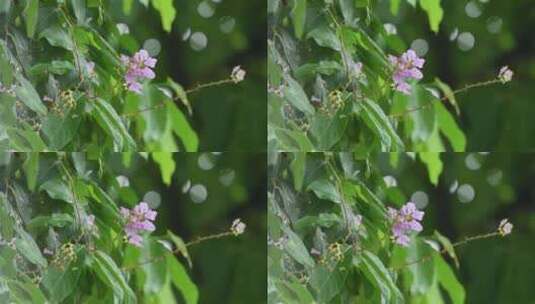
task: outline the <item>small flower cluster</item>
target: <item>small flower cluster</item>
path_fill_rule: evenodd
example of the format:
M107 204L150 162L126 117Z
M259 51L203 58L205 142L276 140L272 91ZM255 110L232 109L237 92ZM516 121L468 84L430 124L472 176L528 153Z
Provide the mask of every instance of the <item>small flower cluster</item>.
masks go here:
M403 206L398 210L389 207L388 212L389 216L393 223L392 230L392 237L394 242L402 246L408 246L410 239L408 235L411 231L420 232L423 228L420 222L423 218L424 212L417 209L414 203L409 202Z
M154 68L157 62L157 59L151 57L146 50L142 49L130 57L121 54L121 61L127 68L125 76L125 84L128 90L136 93L140 94L142 89L141 81L145 79L155 79L155 74L152 68Z
M232 80L234 83L238 83L244 80L245 79L246 71L239 66L235 66L232 71L230 76Z
M152 232L156 229L153 223L157 215L157 212L149 208L148 204L144 202L141 202L131 210L121 207L120 212L126 222L125 229L126 236L130 244L140 247L142 243L142 238L140 234L144 231Z
M500 223L498 229L498 233L503 237L508 235L512 232L514 225L508 221L508 219L503 219Z
M501 68L498 75L498 78L502 83L503 84L510 82L512 80L514 73L508 66L505 66Z
M411 94L411 87L406 81L412 79L418 80L422 79L423 75L420 69L422 69L425 62L425 60L418 57L416 53L411 48L399 57L389 55L389 61L394 67L393 79L395 88L398 91L404 94L409 95Z
M243 234L246 228L246 224L242 222L240 218L238 218L233 221L233 222L230 229L232 233L236 236Z

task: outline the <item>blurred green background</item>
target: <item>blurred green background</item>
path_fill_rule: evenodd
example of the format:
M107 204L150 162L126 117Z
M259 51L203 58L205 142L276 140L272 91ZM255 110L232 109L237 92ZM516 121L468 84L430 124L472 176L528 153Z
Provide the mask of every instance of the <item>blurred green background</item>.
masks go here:
M176 170L170 186L164 185L157 165L152 161L147 161L137 155L132 159L130 167L124 167L121 153L115 153L107 162L119 176L125 176L138 196L150 204L155 204L159 201L156 235L164 235L168 228L183 238L186 242L194 240L198 237L228 231L233 220L240 217L247 225L245 233L238 237L230 237L204 242L189 248L193 263L192 280L198 285L201 303L266 303L267 272L265 267L267 259L266 228L266 155L261 153L175 153Z
M490 79L496 76L501 66L508 65L515 71L514 81L505 86L497 85L473 90L458 96L461 109L460 123L468 138L467 151L526 151L535 149L535 139L532 135L535 131L535 105L533 98L535 91L535 41L532 30L535 25L535 6L533 0L502 1L488 0L440 1L445 13L438 35L430 32L427 17L421 8L415 9L402 0L399 16L393 16L389 9L390 1L379 1L379 9L382 21L392 23L397 29L398 35L407 43L407 47L413 46L417 49L429 49L425 56L426 61L424 82L433 82L435 76L450 84L452 88L461 88L467 84Z
M181 0L173 3L178 12L170 34L163 30L158 12L151 7L146 8L135 0L130 15L124 15L121 1L113 1L113 7L109 13L117 23L125 23L141 48L149 40L149 46L160 46L162 51L158 54L157 77L156 81L165 82L168 75L187 89L200 84L228 78L233 67L239 65L247 71L246 80L237 85L228 85L205 89L189 96L194 115L191 121L200 138L200 151L266 151L266 102L267 98L266 83L266 15L265 2L258 0L247 1L213 0L192 1Z
M535 264L533 260L535 248L535 189L533 185L535 178L535 154L505 153L446 153L440 155L444 163L444 171L436 188L430 184L426 167L406 156L401 156L398 168L394 169L391 165L389 154L381 154L379 158L383 172L391 184L395 181L401 192L405 194L404 201L412 200L426 212L422 236L432 235L434 230L438 230L454 242L468 237L495 231L501 219L508 218L514 225L513 233L505 238L499 237L471 242L457 248L461 266L457 274L466 291L466 303L504 303L535 303L535 291L533 284L535 277Z

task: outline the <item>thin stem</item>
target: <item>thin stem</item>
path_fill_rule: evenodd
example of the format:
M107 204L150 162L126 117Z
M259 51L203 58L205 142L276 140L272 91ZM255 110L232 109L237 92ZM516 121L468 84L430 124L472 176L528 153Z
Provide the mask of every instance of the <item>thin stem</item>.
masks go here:
M467 85L464 87L460 89L453 91L453 95L457 95L458 94L463 93L471 89L487 86L495 84L501 83L500 79L496 78L488 81L471 84ZM406 111L399 113L391 114L388 116L395 118L403 117L404 116L408 114L429 108L432 104L432 102L430 102L425 105L420 106L406 110ZM445 101L449 98L447 96L443 96L440 100L441 101Z
M217 239L230 236L234 236L234 232L228 231L222 233L200 237L197 239L193 241L189 242L185 244L186 247L190 247L205 241ZM167 253L166 254L158 256L153 257L147 260L131 266L121 268L124 270L127 271L138 267L160 261L166 257ZM170 252L174 255L181 253L180 249L176 247L176 249Z
M497 231L489 233L465 238L465 239L452 244L452 247L456 248L457 247L461 246L473 241L499 236L502 235ZM394 268L394 270L398 270L416 264L426 261L430 259L437 253L441 254L439 255L445 254L448 252L446 248L443 248L443 249L437 252L433 252L416 260L408 262L400 266Z
M231 83L235 83L233 82L235 81L230 78L226 79L203 84L200 84L192 88L185 91L186 95L187 94L193 93L206 88L218 86ZM159 103L159 104L138 110L133 112L123 114L120 116L126 117L135 116L140 114L146 112L154 110L161 108L165 106L164 102ZM172 101L176 101L180 99L180 98L181 97L177 96Z
M208 83L202 84L200 84L190 89L186 90L187 95L188 94L199 91L199 90L207 88L231 83L235 83L234 82L232 79L228 78L229 79L225 79Z

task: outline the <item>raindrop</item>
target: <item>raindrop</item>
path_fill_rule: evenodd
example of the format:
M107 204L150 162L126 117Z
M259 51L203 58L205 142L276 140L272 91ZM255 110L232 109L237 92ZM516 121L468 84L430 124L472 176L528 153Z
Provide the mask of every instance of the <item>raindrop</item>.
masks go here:
M473 34L469 32L463 32L457 37L458 47L463 51L468 51L472 49L474 47L475 43L475 38Z
M189 180L187 180L182 187L182 193L187 193L189 190L191 186L191 181Z
M115 25L120 35L130 34L128 33L130 33L128 25L124 23L119 23Z
M161 203L161 195L157 192L153 191L149 191L144 195L143 200L145 202L153 209L155 209L159 207Z
M426 55L429 49L429 46L427 41L423 39L417 39L413 41L411 45L411 49L412 49L416 52L418 56L422 57Z
M451 40L449 41L453 41L456 40L459 34L459 32L458 28L455 28L450 35L449 39Z
M383 179L387 187L387 188L396 187L397 185L397 180L392 176L384 176Z
M190 38L190 45L192 49L196 51L200 51L207 47L207 38L205 34L201 32L196 32L192 34Z
M198 158L198 166L203 170L210 170L214 168L215 164L214 157L209 153L202 153Z
M465 11L468 16L472 18L477 18L482 15L482 11L479 4L478 3L474 1L471 1L467 3L465 7Z
M182 40L185 41L189 39L191 35L191 28L188 28L182 35Z
M158 55L159 54L161 50L161 46L160 42L156 39L151 38L151 39L146 40L143 45L143 48L148 52L150 56L154 57Z
M459 184L457 180L456 180L450 185L449 192L452 193L456 192L456 191L458 188Z
M390 35L396 35L397 33L397 28L394 24L390 23L385 23L384 26L384 28L387 34Z
M227 34L232 32L234 28L236 23L235 19L229 16L225 16L219 19L219 27L221 31L222 32Z
M427 194L425 192L421 191L416 191L418 192L413 193L411 197L411 201L420 209L421 209L425 208L428 204L429 202L429 198Z
M470 153L465 159L465 164L467 168L473 171L478 170L480 169L482 165L476 154L472 153Z
M119 185L119 187L129 187L130 185L130 183L128 177L121 175L116 177L116 180Z
M475 191L473 187L471 185L467 184L463 184L458 188L457 193L458 198L461 203L468 203L474 200L475 196Z
M189 193L190 195L191 200L195 203L203 203L206 199L208 194L205 186L200 184L195 184L197 185L192 186Z
M208 18L212 17L214 15L215 11L213 4L207 1L202 1L197 7L197 11L201 17Z
M231 185L235 178L235 171L230 169L226 169L221 172L219 179L219 180L222 185L227 186L227 187Z
M503 177L503 173L502 171L498 169L493 169L489 174L487 178L487 181L490 185L495 186L499 185L501 182Z
M490 17L487 21L487 29L490 33L494 34L498 34L501 30L503 25L503 21L501 18L494 16L492 17Z

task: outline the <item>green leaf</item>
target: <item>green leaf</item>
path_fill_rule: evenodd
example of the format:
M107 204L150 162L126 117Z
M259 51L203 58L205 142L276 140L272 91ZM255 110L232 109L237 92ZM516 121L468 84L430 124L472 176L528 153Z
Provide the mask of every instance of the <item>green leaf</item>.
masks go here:
M401 0L390 0L390 10L393 15L397 15L399 11L400 3L401 5Z
M47 267L47 260L43 256L39 248L32 237L28 233L21 229L17 229L17 234L20 236L16 239L15 243L17 251L22 255L29 261L34 264L44 268Z
M64 213L55 213L49 216L40 215L34 218L28 223L28 229L32 231L48 229L50 227L58 227L62 228L74 222L74 220L72 216L68 214Z
M319 179L313 181L312 183L307 186L307 191L313 191L318 198L328 200L337 203L341 203L341 195L333 183L332 183L327 179L323 178Z
M438 185L439 177L442 172L443 168L443 164L440 158L440 152L419 152L418 154L423 163L427 166L430 181L434 186Z
M39 153L27 153L26 156L27 157L23 165L23 167L25 174L28 187L31 191L35 190L38 175L39 165Z
M344 286L344 279L339 270L337 269L330 269L325 266L317 266L312 272L310 276L310 284L314 289L317 295L316 299L321 303L329 303L335 296L339 294Z
M199 297L199 292L195 284L191 280L188 275L185 269L172 254L167 254L166 257L171 281L176 288L180 291L183 296L186 303L189 304L194 304L198 303Z
M189 267L191 268L192 266L192 262L185 243L182 238L181 238L170 231L168 231L167 234L175 246L178 251L188 262Z
M306 20L306 16L307 0L294 0L293 8L291 14L293 19L294 29L296 36L296 37L300 39L303 35L305 28Z
M285 249L288 254L299 263L307 267L311 268L315 266L315 262L310 255L306 247L300 237L296 234L289 228L285 226L281 226L289 240L285 243Z
M108 134L112 136L114 145L114 150L118 151L131 150L135 149L136 145L133 139L130 135L127 130L116 111L110 104L99 98L97 98L93 104L94 108L93 114L95 118L98 123Z
M10 56L9 50L6 45L4 41L0 39L0 79L4 86L11 86L11 85L13 81L13 67L11 66L10 59L9 60ZM8 4L11 1L7 1Z
M344 135L346 130L349 123L349 117L345 112L339 111L333 116L326 115L322 113L316 114L313 119L311 123L310 129L310 133L313 135L317 142L317 146L318 150L323 151L328 151L332 150L333 146L341 140Z
M434 235L436 238L441 244L443 248L446 252L453 260L457 268L459 268L459 261L456 254L455 249L450 240L439 232L435 230Z
M40 186L39 189L41 191L46 191L51 198L61 200L70 203L74 203L74 198L73 193L69 186L62 180L57 177L55 178L49 179Z
M155 162L158 163L162 177L164 183L169 186L171 183L171 179L176 167L175 161L174 161L172 152L153 152L151 155Z
M147 294L158 294L164 286L168 280L168 267L166 259L159 258L150 263L144 263L141 267L144 274L144 280L143 291ZM158 242L150 240L141 248L142 256L141 260L149 260L158 257L163 257L166 253L167 249Z
M289 102L299 110L308 115L313 115L315 112L314 108L312 107L306 94L299 83L289 76L286 76L285 78L288 85L284 89L284 95L287 101Z
M55 303L60 303L73 293L73 292L79 288L79 282L81 274L80 268L77 264L76 266L70 266L66 269L61 270L54 267L49 267L45 273L43 277L42 284L51 297L51 300Z
M359 270L361 270L370 283L380 290L383 297L386 301L386 303L394 303L399 302L403 297L401 293L397 287L391 275L386 268L382 262L377 256L370 252L365 250L362 254L362 263L357 265L358 267L360 264Z
M181 140L187 152L195 152L198 150L199 140L198 136L189 123L184 115L173 102L169 101L166 106L169 119L171 123L171 127L173 131Z
M295 77L302 81L307 81L316 77L317 74L328 75L332 75L341 70L342 70L341 64L335 61L321 61L317 63L307 63L297 68L294 73Z
M379 105L372 101L367 99L365 99L355 104L356 109L355 111L364 122L378 138L381 144L383 152L386 152L402 150L404 146L401 139L396 132L390 121Z
M67 50L72 51L74 50L74 44L72 39L70 35L63 29L57 25L53 25L44 30L39 34L39 38L44 38L48 41L50 45L67 49Z
M426 258L436 253L429 245L420 240L415 240L411 246L407 250L407 261L418 261L422 260L421 262L412 264L408 266L408 270L411 275L410 291L412 296L420 296L426 294L430 288L434 285L436 280L434 264Z
M13 1L7 0L2 0L4 1L0 1L0 13L5 13L9 12L9 11L11 7L11 2Z
M453 304L461 304L465 303L465 291L463 286L457 279L453 271L440 255L436 254L434 257L434 262L436 270L437 275L437 279L442 286L448 293Z
M30 37L30 38L34 36L38 19L39 1L40 0L28 0L23 14L25 18L26 24L26 28L27 36Z
M431 30L436 33L438 33L440 24L443 18L444 13L442 8L440 4L441 0L420 0L419 3L423 10L427 13L430 25Z
M448 139L451 145L454 152L464 152L466 148L467 141L464 133L457 123L452 115L445 107L442 103L437 103L434 104L437 115L439 129L444 136Z
M303 183L305 173L306 157L306 153L294 153L293 155L294 159L292 161L290 165L294 182L295 189L299 191L301 190Z
M15 88L15 92L18 98L27 106L32 110L40 115L47 115L47 109L44 105L41 99L33 86L30 82L20 75L17 75L17 81L21 84Z
M335 32L328 26L323 24L316 27L309 32L306 37L311 38L320 46L330 48L336 51L341 51L341 43Z
M172 28L172 24L176 16L176 10L174 6L173 5L173 0L151 0L151 2L155 9L160 13L162 25L164 29L166 32L170 32Z
M460 109L459 107L454 93L450 86L443 82L439 79L435 77L435 83L440 90L441 90L448 101L455 109L457 115L460 115Z
M136 303L136 296L128 284L116 263L105 253L97 249L91 257L90 255L93 267L91 268L104 283L113 290L114 297L118 303Z
M187 109L188 110L188 114L191 115L192 113L192 108L190 103L185 89L181 85L170 78L167 78L167 84L172 88L176 95Z
M86 15L86 1L84 0L71 0L71 4L77 20L78 25L84 24Z
M9 138L9 142L10 148L16 151L23 152L21 151L27 152L46 151L47 147L40 137L38 133L33 130L24 122L23 127L25 129L7 128L6 130Z
M81 121L73 112L70 112L65 115L60 116L52 112L47 115L42 124L42 132L47 140L47 142L51 150L58 151L64 150L64 147L69 144L78 133Z

